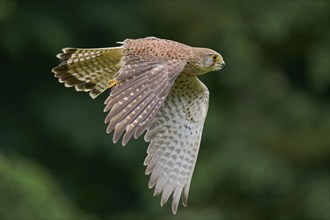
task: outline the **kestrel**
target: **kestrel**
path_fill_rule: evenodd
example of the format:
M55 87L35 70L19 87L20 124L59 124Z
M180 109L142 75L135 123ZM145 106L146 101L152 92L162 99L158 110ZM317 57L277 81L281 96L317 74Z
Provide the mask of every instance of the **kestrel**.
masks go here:
M56 55L62 62L51 70L65 87L75 87L75 91L87 91L93 99L109 88L113 88L105 103L104 111L108 113L105 119L107 133L114 131L112 142L116 143L123 134L122 145L126 145L133 135L136 139L146 131L144 138L149 144L144 165L147 166L145 174L151 175L148 185L150 189L154 187L154 196L162 193L160 205L164 205L173 192L172 210L175 215L182 194L182 204L186 206L191 181L199 149L203 127L208 108L209 92L207 88L196 76L222 69L225 63L221 55L213 50L206 48L191 47L187 45L169 40L152 37L138 39L125 39L119 47L114 47L91 49L67 48L63 49L63 53Z

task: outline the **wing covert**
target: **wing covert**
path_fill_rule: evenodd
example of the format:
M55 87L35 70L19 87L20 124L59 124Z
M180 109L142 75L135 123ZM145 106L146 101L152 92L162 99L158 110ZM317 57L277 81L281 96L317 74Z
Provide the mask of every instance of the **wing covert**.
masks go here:
M115 79L119 82L112 91L109 97L105 102L106 106L104 110L109 112L105 119L105 123L108 123L107 130L108 133L114 131L113 140L116 143L124 132L125 133L122 140L122 144L126 145L129 140L133 135L137 139L146 129L159 110L173 85L176 78L182 71L186 64L186 60L164 59L144 60L136 56L128 56L122 61L125 63L116 75Z

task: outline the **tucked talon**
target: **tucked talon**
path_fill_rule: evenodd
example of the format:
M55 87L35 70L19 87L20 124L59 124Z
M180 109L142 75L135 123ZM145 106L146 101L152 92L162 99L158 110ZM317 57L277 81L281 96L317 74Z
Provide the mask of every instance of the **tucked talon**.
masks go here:
M114 80L116 79L112 79L108 81L109 83L108 89L109 88L111 88L117 84L118 84L118 81Z

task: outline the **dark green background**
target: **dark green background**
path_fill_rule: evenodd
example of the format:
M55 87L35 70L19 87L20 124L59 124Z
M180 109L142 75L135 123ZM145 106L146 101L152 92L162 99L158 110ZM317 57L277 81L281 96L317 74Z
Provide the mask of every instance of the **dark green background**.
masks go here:
M1 203L0 218L4 220L35 219L55 220L94 219L222 219L226 220L287 219L329 219L329 95L330 91L329 74L329 1L117 1L26 1L0 0L1 43L1 84L0 88L1 106L1 168ZM107 93L93 100L86 94L65 88L53 76L50 69L59 63L55 56L64 47L99 47L116 46L115 42L138 37L155 36L174 40L194 46L211 48L221 53L227 63L224 70L199 77L210 89L210 107L204 130L198 161L194 174L187 208L180 207L176 216L172 216L169 203L161 209L158 198L152 198L153 192L147 188L148 177L144 175L143 161L146 155L147 144L142 139L130 141L126 148L112 144L112 136L105 133L103 106Z

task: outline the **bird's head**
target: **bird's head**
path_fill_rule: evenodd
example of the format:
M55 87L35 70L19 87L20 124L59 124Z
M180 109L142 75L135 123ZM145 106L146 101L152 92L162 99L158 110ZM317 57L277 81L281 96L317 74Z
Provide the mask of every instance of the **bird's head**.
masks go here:
M225 63L221 55L215 51L207 48L193 48L192 55L192 56L188 62L191 64L194 64L194 68L196 72L197 75L201 75L211 71L215 71L220 70L225 66Z

